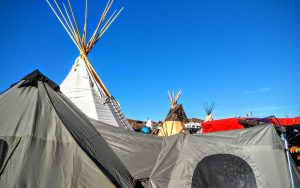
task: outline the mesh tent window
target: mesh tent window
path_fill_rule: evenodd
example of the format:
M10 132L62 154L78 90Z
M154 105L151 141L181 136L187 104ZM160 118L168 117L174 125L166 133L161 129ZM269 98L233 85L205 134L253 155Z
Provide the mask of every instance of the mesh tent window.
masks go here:
M255 188L257 187L256 183L256 179L253 170L247 162L241 158L237 156L229 154L216 154L205 157L201 160L197 165L194 171L192 179L192 188L208 188L212 187L225 188L231 187L238 188Z

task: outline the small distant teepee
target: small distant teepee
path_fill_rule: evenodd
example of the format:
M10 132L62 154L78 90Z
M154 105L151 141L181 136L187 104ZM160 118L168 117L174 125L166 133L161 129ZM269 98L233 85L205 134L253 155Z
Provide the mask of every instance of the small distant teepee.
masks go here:
M182 106L182 104L177 104L177 102L181 95L181 90L179 90L175 96L175 92L168 92L169 96L168 96L170 101L171 107L171 108L167 116L160 126L159 127L158 136L168 136L180 133L181 132L188 134L190 134L189 133L185 126L185 123L188 123L188 119Z
M206 117L204 121L205 122L214 120L213 119L213 110L215 109L215 105L214 103L210 103L210 104L206 102L207 103L203 103L203 107L206 113Z
M153 128L152 123L152 121L149 117L148 119L145 126L151 129Z
M118 16L123 8L114 11L108 19L106 19L107 15L113 4L113 0L108 0L108 1L103 11L95 31L93 31L89 40L87 36L88 10L88 0L86 0L85 7L85 11L83 31L80 32L73 8L69 0L67 1L69 5L65 5L62 1L55 0L51 3L47 0L46 1L78 49L80 53L68 75L67 76L60 86L61 91L82 111L88 116L93 119L98 120L113 126L122 127L133 130L122 112L118 103L108 90L90 62L88 56L88 54Z

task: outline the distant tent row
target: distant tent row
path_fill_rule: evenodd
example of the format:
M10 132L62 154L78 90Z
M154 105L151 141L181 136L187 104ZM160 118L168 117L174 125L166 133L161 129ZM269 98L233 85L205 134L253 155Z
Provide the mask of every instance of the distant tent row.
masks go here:
M278 125L278 124L277 120L273 117L268 117L270 118L231 118L207 121L202 123L202 132L204 133L222 131L240 129L257 125L264 124L271 124ZM287 127L300 125L300 117L296 117L294 118L278 118L278 120L281 126Z
M283 144L272 125L256 126L252 128L233 131L195 135L187 135L182 133L168 137L156 137L114 127L102 122L89 118L83 113L62 93L57 85L39 72L35 71L24 78L0 95L0 187L130 187L170 188L193 187L291 187L291 182ZM300 175L293 164L292 175L296 187L300 185Z

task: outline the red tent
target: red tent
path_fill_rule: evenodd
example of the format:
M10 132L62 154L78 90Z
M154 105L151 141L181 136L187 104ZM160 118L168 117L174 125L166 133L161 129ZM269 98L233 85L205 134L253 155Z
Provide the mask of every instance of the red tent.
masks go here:
M239 118L229 118L227 119L223 119L210 121L204 122L201 124L202 128L202 133L213 132L229 130L240 129L245 127L238 122Z
M287 127L287 126L291 126L300 125L300 115L299 117L291 118L278 118L279 121L281 125ZM272 123L276 125L277 125L277 121L274 119L276 118L272 118Z
M228 119L223 119L210 121L202 123L202 131L203 133L212 132L222 131L239 129L247 127L247 125L254 126L252 125L257 125L261 122L266 123L272 123L277 126L277 122L275 118L226 118ZM281 125L287 127L287 126L291 126L300 125L300 117L296 117L294 118L278 118L279 121Z

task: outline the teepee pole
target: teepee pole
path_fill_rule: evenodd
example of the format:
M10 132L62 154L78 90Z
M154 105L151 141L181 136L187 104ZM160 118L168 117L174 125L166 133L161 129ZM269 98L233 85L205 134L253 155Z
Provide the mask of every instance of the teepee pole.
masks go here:
M95 43L99 40L106 31L115 20L119 15L122 11L123 10L123 6L118 12L109 23L107 21L108 25L106 23L105 26L100 30L99 35L96 39ZM113 15L109 18L111 19L111 18Z
M112 96L106 87L102 80L96 72L95 69L94 69L86 55L84 55L84 60L89 70L93 75L100 86L103 90L105 94L109 97L111 97Z
M73 31L73 35L75 38L78 44L81 46L80 41L80 39L81 41L80 36L78 36L75 28L74 27L73 21L71 19L67 9L64 3L63 2L63 6L68 19L70 25Z
M86 0L85 13L85 20L83 32L82 41L83 44L86 45L86 41L87 31L87 25L88 11L88 0Z
M78 26L75 16L72 6L70 0L68 0L68 2L71 13L75 27L76 31L77 39L78 37L79 42L81 42L79 28L78 30ZM81 44L80 46L82 46Z
M104 20L106 16L112 5L113 1L109 0L108 1L105 8L103 12L96 28L93 34L88 43L89 49L94 45L94 42L96 38L98 31Z
M61 16L66 24L69 30L70 32L71 30L72 35L75 36L75 40L76 38L75 30L72 29L70 25L62 11L56 0L54 0L55 4L61 15ZM77 40L79 39L76 40L79 45L81 46L79 41Z
M46 0L46 1L51 9L52 9L53 12L63 27L69 36L77 47L79 50L80 48L79 44L77 44L77 42L75 38L73 38L73 36L67 28L66 26L57 13L53 7L48 0Z
M70 17L66 7L64 3L63 2L63 6L68 19L68 21L72 29L74 37L75 35L76 37L75 29Z

